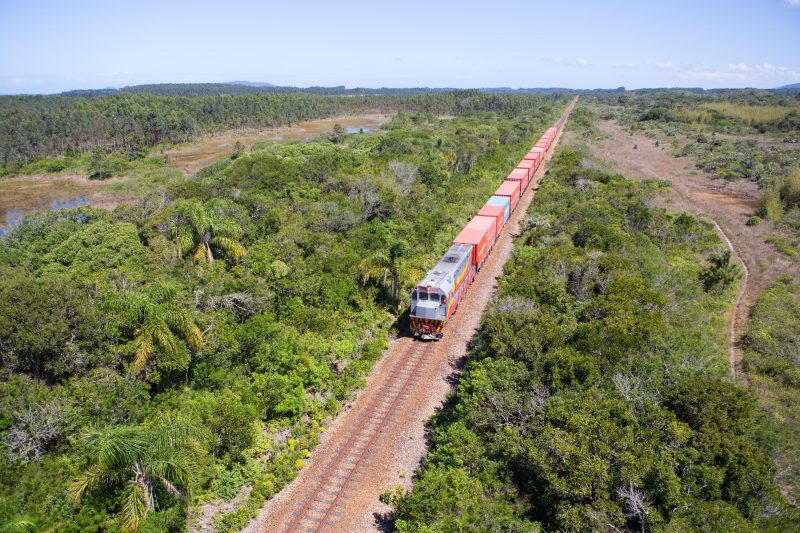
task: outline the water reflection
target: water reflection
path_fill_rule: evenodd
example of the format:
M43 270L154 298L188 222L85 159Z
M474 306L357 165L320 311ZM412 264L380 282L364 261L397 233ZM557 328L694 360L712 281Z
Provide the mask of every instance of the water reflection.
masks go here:
M4 224L0 228L0 236L4 235L8 229L18 224L23 217L34 212L47 210L51 211L74 208L89 204L90 200L89 196L76 196L72 198L62 199L55 199L51 201L49 207L44 202L33 209L16 209L12 208L6 211Z
M345 127L345 131L347 134L364 133L370 133L372 130L372 128L366 127Z

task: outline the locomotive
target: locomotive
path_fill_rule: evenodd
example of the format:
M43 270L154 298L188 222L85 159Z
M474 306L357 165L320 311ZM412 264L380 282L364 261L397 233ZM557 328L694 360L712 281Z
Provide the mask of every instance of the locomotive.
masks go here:
M551 149L575 101L525 156L473 219L468 223L453 241L447 252L416 286L411 292L410 328L415 338L426 340L437 340L442 339L447 322L451 320L470 285L489 255L503 227L516 207L520 198L529 187L547 152Z

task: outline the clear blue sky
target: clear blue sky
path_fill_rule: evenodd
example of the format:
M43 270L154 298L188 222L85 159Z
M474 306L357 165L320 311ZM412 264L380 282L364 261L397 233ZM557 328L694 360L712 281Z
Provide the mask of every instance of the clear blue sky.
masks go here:
M526 87L563 86L575 88L680 86L723 87L773 87L800 81L800 0L599 0L391 1L169 1L74 1L0 0L0 93L51 93L69 89L115 87L142 83L250 80L297 86L319 85L380 86Z

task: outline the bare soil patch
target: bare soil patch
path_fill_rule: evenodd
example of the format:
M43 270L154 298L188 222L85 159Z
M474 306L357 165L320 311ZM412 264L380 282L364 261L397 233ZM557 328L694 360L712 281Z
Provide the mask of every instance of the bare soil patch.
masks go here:
M173 167L187 174L191 174L223 157L232 154L237 141L249 148L255 143L261 141L283 142L292 141L302 141L333 129L336 122L344 127L375 129L392 119L392 114L374 113L355 116L347 116L307 121L296 125L256 130L233 130L205 136L186 144L164 151L169 158Z
M744 268L745 275L740 283L740 292L731 313L731 368L745 383L748 377L740 372L744 353L740 341L746 331L751 311L758 296L780 276L789 273L798 277L800 270L797 263L764 241L769 235L782 235L786 231L765 220L755 226L745 226L747 220L760 206L760 194L755 183L742 181L730 183L714 179L697 171L692 159L674 157L671 147L662 139L657 148L654 139L639 135L632 135L615 121L599 121L597 127L608 136L605 140L589 145L592 155L608 166L609 170L618 172L632 179L670 180L674 187L659 200L668 208L675 211L687 211L715 222L724 239L729 241L734 253ZM583 142L569 134L564 142L576 144Z

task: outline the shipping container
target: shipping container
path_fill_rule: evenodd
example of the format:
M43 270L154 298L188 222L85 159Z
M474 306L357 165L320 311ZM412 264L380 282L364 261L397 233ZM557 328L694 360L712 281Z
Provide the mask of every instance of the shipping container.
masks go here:
M493 217L496 219L496 223L498 238L500 232L506 221L506 209L500 205L491 205L487 203L478 211L478 216Z
M539 163L543 157L544 149L533 149L524 156L523 160L531 160L536 162L537 168Z
M506 181L493 193L497 196L504 196L509 197L510 207L512 213L515 209L520 197L520 193L519 182L513 181Z
M538 147L542 148L546 151L549 147L549 142L545 139L540 139L536 144L535 146Z
M519 181L521 185L520 186L520 193L522 194L526 190L529 180L529 174L527 169L516 168L506 177L506 181Z
M472 263L479 270L488 255L494 242L496 235L496 221L490 217L476 216L464 228L453 241L453 244L467 244L472 246Z
M524 169L528 172L528 177L529 183L532 178L537 168L537 160L533 159L524 159L517 165L517 169Z
M504 212L504 225L508 220L511 213L510 198L506 196L500 196L494 195L487 201L486 205L499 206L503 208Z

